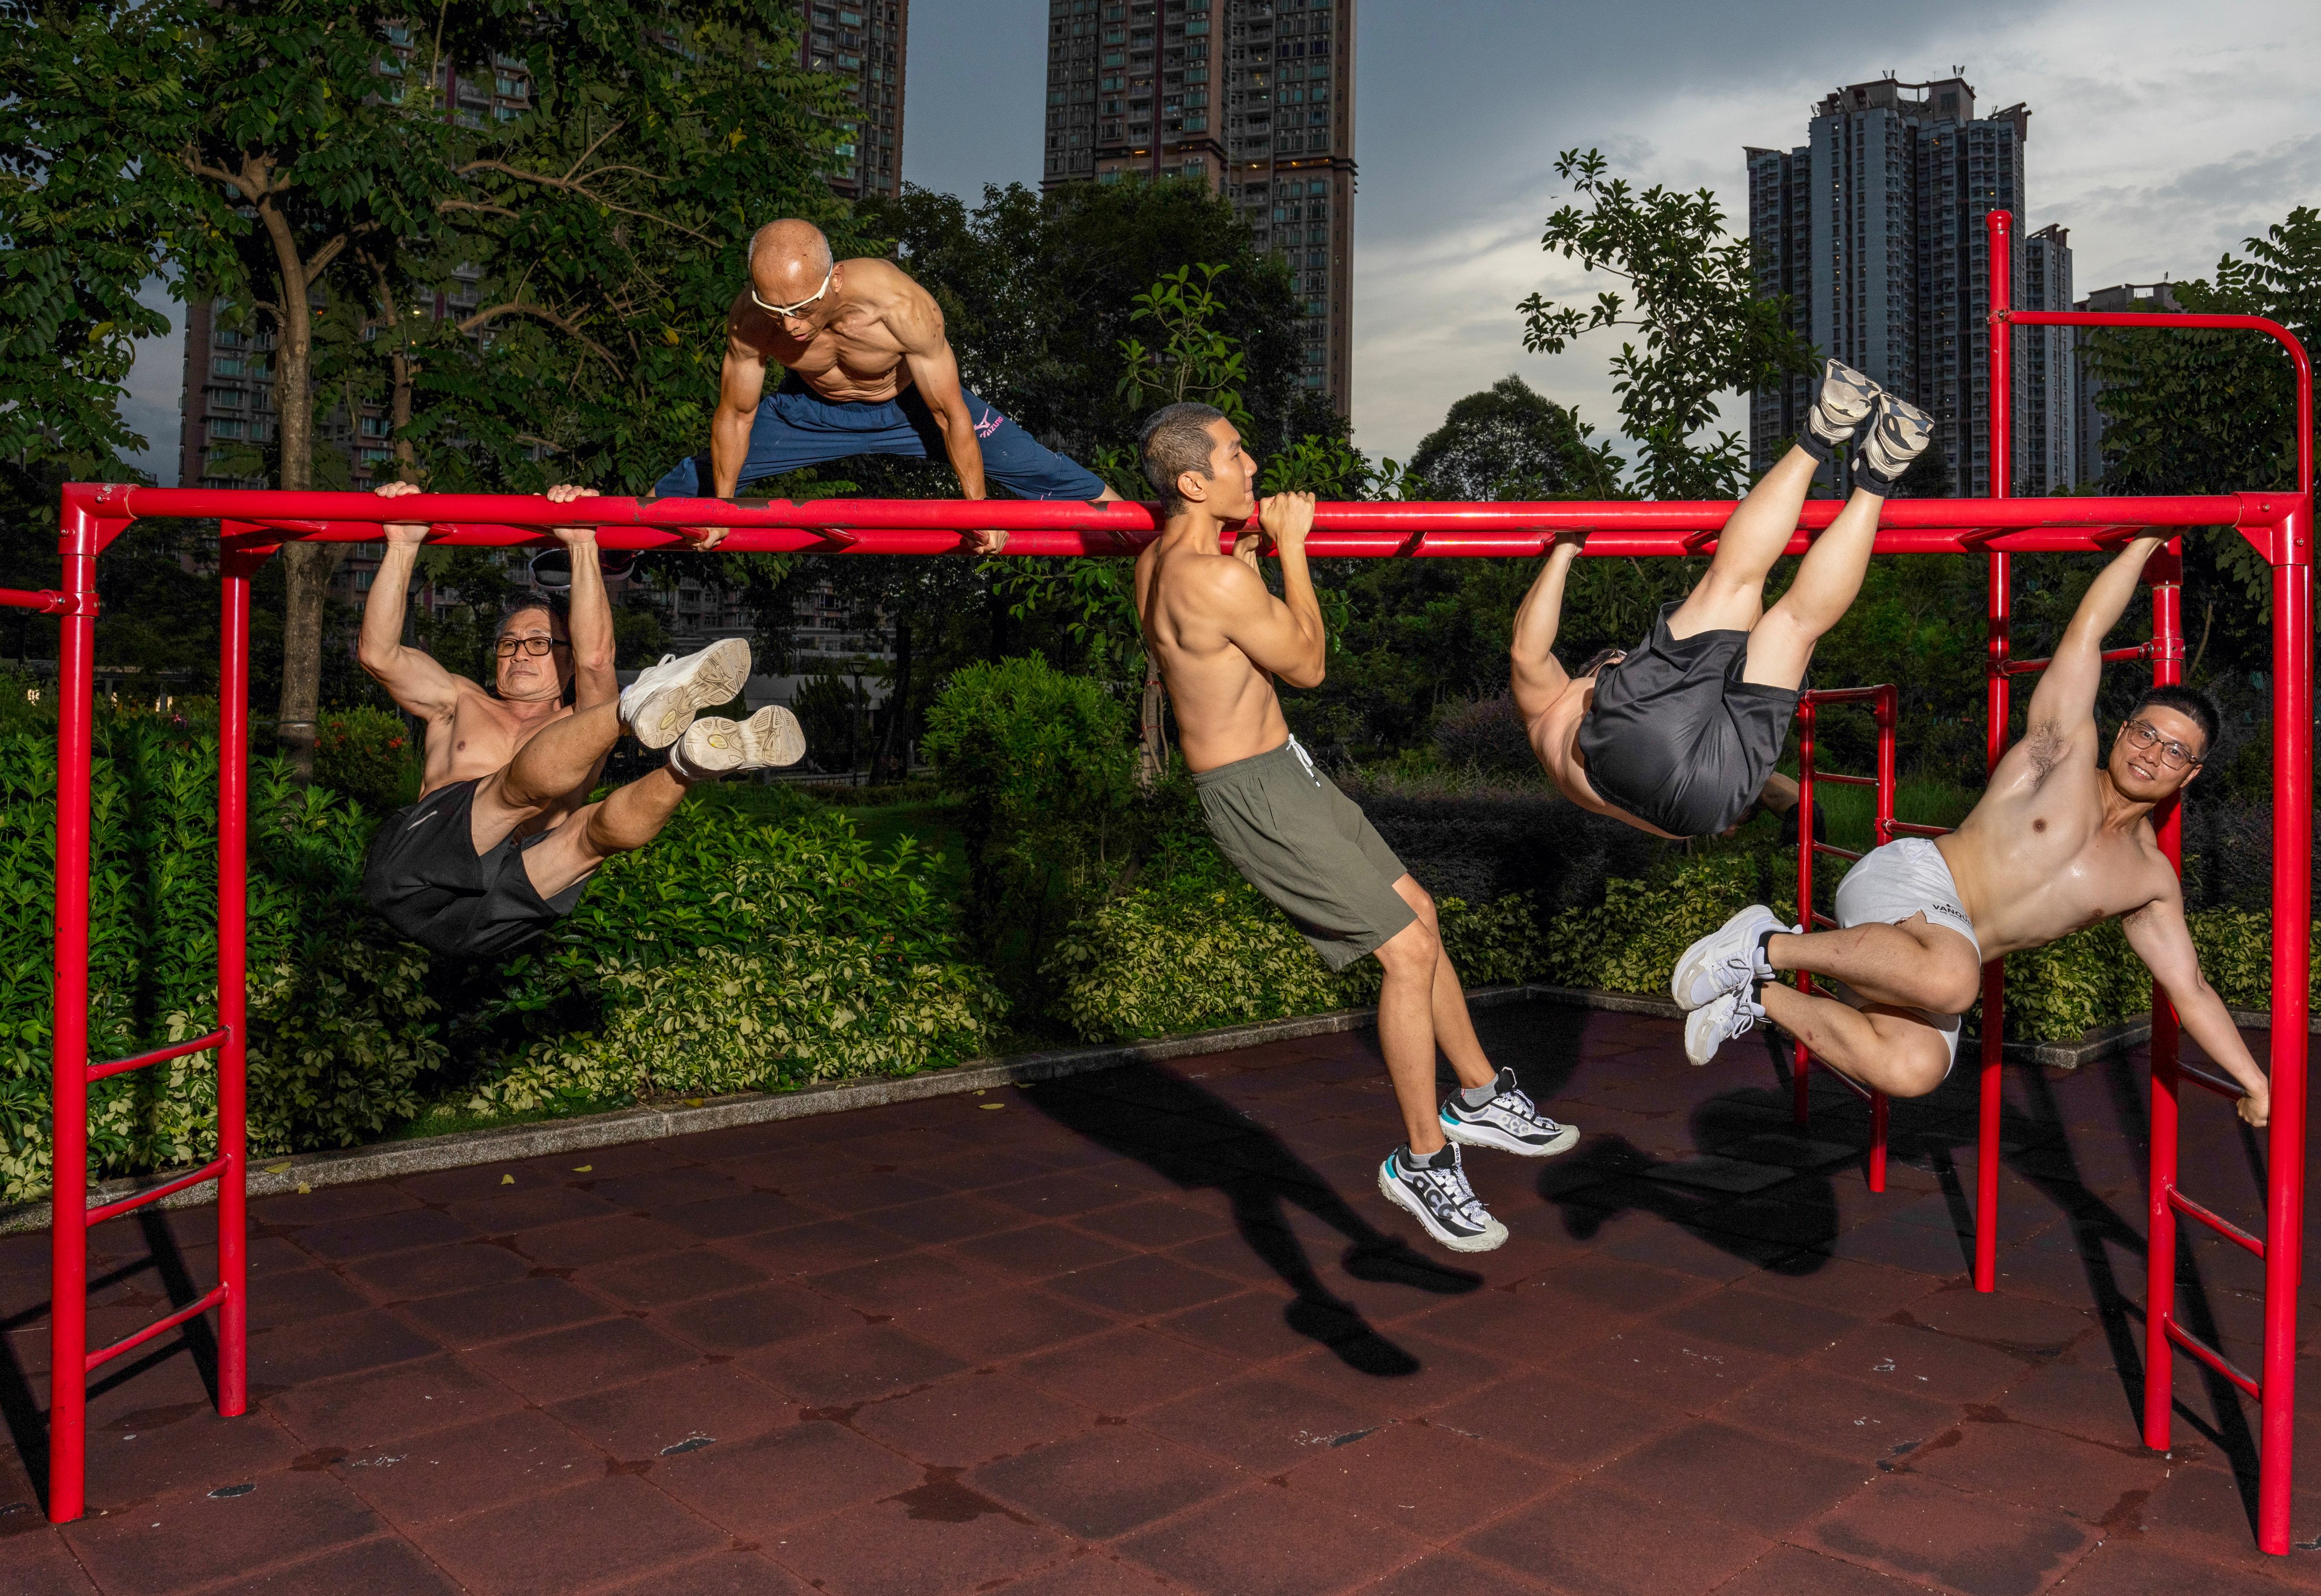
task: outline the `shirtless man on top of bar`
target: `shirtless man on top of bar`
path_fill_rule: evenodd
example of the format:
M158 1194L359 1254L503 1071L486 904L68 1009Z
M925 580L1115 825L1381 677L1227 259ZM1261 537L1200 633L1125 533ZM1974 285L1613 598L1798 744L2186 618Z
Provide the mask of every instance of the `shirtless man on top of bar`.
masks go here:
M2221 999L2203 977L2186 923L2180 879L2159 849L2150 814L2191 782L2215 746L2219 717L2205 696L2184 687L2155 687L2142 696L2104 755L2094 716L2105 637L2134 596L2144 564L2162 541L2156 534L2133 542L2089 587L2028 705L2025 735L2002 757L1980 801L1957 830L1938 839L1898 838L1852 865L1834 895L1839 930L1796 935L1762 906L1751 906L1688 950L1676 967L1671 992L1688 1010L1687 1053L1703 1064L1719 1045L1768 1017L1852 1080L1896 1097L1923 1096L1943 1082L1954 1061L1962 1015L1979 998L1982 965L2117 917L2130 945L2172 999L2185 1032L2244 1089L2237 1112L2253 1126L2267 1123L2270 1087ZM1804 994L1773 978L1788 970L1804 970L1829 982L1833 995Z
M1144 639L1166 684L1208 831L1240 874L1283 911L1333 971L1373 954L1384 969L1379 1022L1379 1044L1406 1129L1406 1142L1384 1160L1378 1181L1384 1196L1413 1215L1434 1241L1459 1253L1500 1246L1508 1233L1475 1196L1461 1161L1460 1143L1541 1158L1570 1148L1579 1133L1539 1112L1509 1070L1494 1070L1476 1034L1458 973L1442 948L1434 903L1355 805L1315 764L1288 731L1272 680L1309 688L1323 680L1327 642L1304 549L1315 509L1311 495L1274 495L1260 508L1253 488L1259 471L1232 422L1209 406L1180 402L1153 414L1140 436L1142 470L1161 499L1166 526L1137 558L1134 592ZM1270 538L1279 559L1285 597L1272 597L1259 570L1260 547ZM1438 1044L1462 1087L1436 1102ZM1233 556L1220 554L1221 529L1260 518L1238 535Z
M878 258L834 260L828 239L809 222L789 218L760 227L749 246L748 280L729 308L719 397L708 452L681 461L655 484L656 496L733 497L742 483L861 454L948 459L968 500L987 498L987 479L1027 499L1107 501L1119 497L1088 470L1051 451L988 402L964 388L937 300L897 265ZM968 548L995 553L1006 543L1004 531L964 534ZM697 547L712 548L725 535L723 528L687 529ZM769 364L783 373L774 394L764 393Z
M1796 804L1796 786L1775 771L1817 640L1841 619L1861 589L1886 497L1933 438L1933 419L1841 363L1829 360L1800 441L1753 488L1722 528L1709 569L1686 600L1664 606L1647 637L1631 651L1606 650L1570 673L1552 656L1567 577L1584 534L1560 536L1518 612L1511 642L1512 690L1535 753L1561 792L1579 806L1656 834L1678 839L1730 831L1758 804L1779 812ZM1831 524L1813 541L1787 591L1768 609L1762 588L1797 529L1800 512L1818 470L1856 436L1852 497Z

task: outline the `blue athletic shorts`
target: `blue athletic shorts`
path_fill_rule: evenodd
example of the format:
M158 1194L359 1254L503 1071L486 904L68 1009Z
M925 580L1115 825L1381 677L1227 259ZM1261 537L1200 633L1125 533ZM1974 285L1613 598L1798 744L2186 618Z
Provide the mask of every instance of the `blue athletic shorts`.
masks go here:
M793 374L760 405L739 484L860 455L882 454L946 461L942 433L915 386L893 400L878 403L831 401L815 393ZM962 390L977 432L987 479L1023 498L1039 500L1097 499L1105 489L1090 470L1048 450L1002 413L970 391ZM715 492L710 456L705 452L680 461L654 486L656 496L705 497Z

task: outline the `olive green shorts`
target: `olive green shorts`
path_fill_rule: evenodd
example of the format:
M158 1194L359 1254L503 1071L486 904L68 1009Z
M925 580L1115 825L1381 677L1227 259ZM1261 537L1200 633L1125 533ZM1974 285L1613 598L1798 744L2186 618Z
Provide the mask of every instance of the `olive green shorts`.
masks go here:
M1415 920L1415 911L1391 886L1406 870L1358 807L1318 770L1294 737L1279 748L1195 775L1195 785L1207 828L1221 851L1247 881L1287 915L1328 968L1336 972L1373 952Z

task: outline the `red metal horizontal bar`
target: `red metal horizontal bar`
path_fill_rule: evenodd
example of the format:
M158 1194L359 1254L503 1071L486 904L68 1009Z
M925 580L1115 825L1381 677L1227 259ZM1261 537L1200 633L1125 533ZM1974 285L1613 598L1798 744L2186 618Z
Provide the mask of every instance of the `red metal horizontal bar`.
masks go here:
M1833 917L1821 914L1816 911L1810 917L1813 924L1816 926L1825 926L1834 929L1839 928L1838 924Z
M91 1227L215 1177L227 1167L227 1159L221 1157L174 1180L108 1204L86 1209L84 1218L84 1227Z
M0 606L34 609L51 614L60 614L69 607L71 600L68 595L49 590L27 590L0 588Z
M2227 1078L2207 1072L2180 1060L2177 1067L2180 1074L2211 1091L2228 1099L2236 1100L2245 1095L2244 1090L2239 1084Z
M1817 771L1814 778L1816 783L1828 782L1876 788L1880 784L1876 778Z
M1998 668L2002 673L2010 677L2042 672L2052 664L2052 656L2030 660L2012 660L2003 662ZM2151 658L2152 645L2148 643L2103 652L2099 659L2106 663Z
M1863 857L1862 853L1817 841L1811 844L1813 852L1839 857L1851 862L1858 862ZM1817 776L1816 780L1827 779Z
M217 1306L225 1300L229 1289L222 1282L195 1302L110 1345L86 1354L84 1358L84 1376L107 1362Z
M92 1081L214 1048L228 1039L230 1032L221 1029L201 1036L144 1053L124 1057L89 1066L86 1077Z
M450 528L438 542L497 546L544 541L540 529L573 523L579 511L607 548L681 547L678 527L732 527L723 547L731 552L829 550L833 531L854 537L853 553L930 554L957 552L961 532L1007 530L1010 555L1124 554L1149 541L1161 523L1152 504L985 500L736 500L605 497L561 506L541 497L420 494L389 501L364 493L177 488L72 484L65 495L96 517L217 516L265 527L263 542L295 536L321 541L369 541L387 520L414 520ZM1405 552L1424 533L1423 557L1535 556L1561 529L1588 532L1586 553L1616 557L1698 553L1734 511L1734 501L1487 502L1324 503L1308 548L1318 556L1388 557ZM1972 545L2025 552L2089 550L2120 524L2273 526L2298 513L2297 500L2283 495L2241 494L2165 497L1894 500L1884 507L1877 547L1885 553L1954 552ZM1801 552L1843 506L1832 499L1806 505L1790 551Z
M1889 822L1889 830L1896 834L1931 838L1948 834L1956 828L1917 824L1896 820Z
M2203 1363L2225 1378L2250 1396L2262 1399L2260 1384L2243 1373L2218 1352L2186 1331L2172 1318L2164 1321L2164 1330L2169 1339Z
M2261 1259L2266 1254L2264 1242L2171 1188L2167 1193L2167 1201L2175 1210L2198 1221Z
M1801 701L1817 706L1842 703L1875 701L1886 689L1882 685L1859 688L1812 689L1801 695Z

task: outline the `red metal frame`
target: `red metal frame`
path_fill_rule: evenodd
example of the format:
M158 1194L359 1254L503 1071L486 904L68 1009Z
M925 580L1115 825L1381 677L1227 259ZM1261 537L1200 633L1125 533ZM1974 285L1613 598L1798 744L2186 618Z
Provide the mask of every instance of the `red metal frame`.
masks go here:
M428 520L450 544L541 543L544 528L574 521L574 510L538 497L423 494L387 503L365 493L218 491L71 483L62 490L60 591L0 590L0 603L60 616L54 1053L53 1369L49 1514L62 1521L82 1511L86 1372L214 1306L220 1309L220 1411L239 1414L247 1404L243 1045L249 580L284 540L368 541L386 520ZM1993 762L2005 749L2009 678L2036 665L2007 659L2007 560L2015 553L2107 550L2145 528L2237 527L2272 567L2274 780L2271 1115L2265 1236L2225 1231L2266 1260L2265 1346L2261 1378L2229 1374L2262 1402L2259 1545L2275 1554L2289 1549L2292 1373L2303 1186L2312 740L2312 401L2310 361L2289 330L2258 317L2032 313L2010 309L2011 219L1989 215L1991 497L1893 501L1885 507L1875 547L1881 553L1983 552L1990 561L1989 751ZM139 516L219 517L223 570L218 905L219 1010L214 1031L185 1048L94 1066L87 1061L89 811L96 559ZM2012 324L2261 331L2282 343L2297 369L2299 473L2295 493L2013 499L2007 431ZM1124 554L1142 546L1159 528L1151 506L1002 501L721 501L605 497L587 503L607 548L674 547L684 526L726 526L726 551L918 554L952 552L969 529L1006 529L1009 555ZM1320 506L1309 550L1320 557L1536 556L1561 529L1588 530L1587 556L1683 556L1711 551L1732 502L1332 504ZM212 1046L218 1053L220 1152L214 1165L118 1205L86 1207L86 1090L92 1078ZM86 1226L214 1174L219 1180L219 1282L204 1297L114 1347L86 1346ZM2174 1024L2162 997L2153 1028L2152 1362L2146 1441L2167 1445L2171 1347L2189 1341L2171 1316L2175 1216L2216 1218L2175 1190L2178 1081L2216 1082L2176 1062ZM1994 1275L2002 990L1993 975L1987 993L1978 1178L1977 1284L1989 1290ZM2172 568L2155 577L2155 679L2174 679L2182 650ZM1800 553L1841 506L1820 500L1807 504L1789 551ZM2162 836L2175 857L2174 818L2162 816Z
M1873 788L1872 849L1892 841L1898 829L1895 817L1897 690L1890 683L1869 687L1811 690L1800 695L1797 714L1799 752L1797 883L1799 923L1809 932L1822 926L1835 928L1836 920L1814 909L1814 860L1818 853L1857 862L1863 854L1815 839L1812 820L1815 789L1820 781ZM1876 775L1868 777L1817 771L1817 710L1825 705L1870 702L1876 728ZM1870 1089L1839 1071L1829 1071L1835 1079L1870 1105L1870 1140L1866 1163L1867 1184L1872 1192L1885 1191L1890 1104L1887 1094ZM1811 1053L1801 1039L1794 1043L1793 1117L1801 1127L1809 1122ZM1797 971L1798 990L1812 991L1813 976ZM1907 827L1911 834L1935 834L1939 828Z

